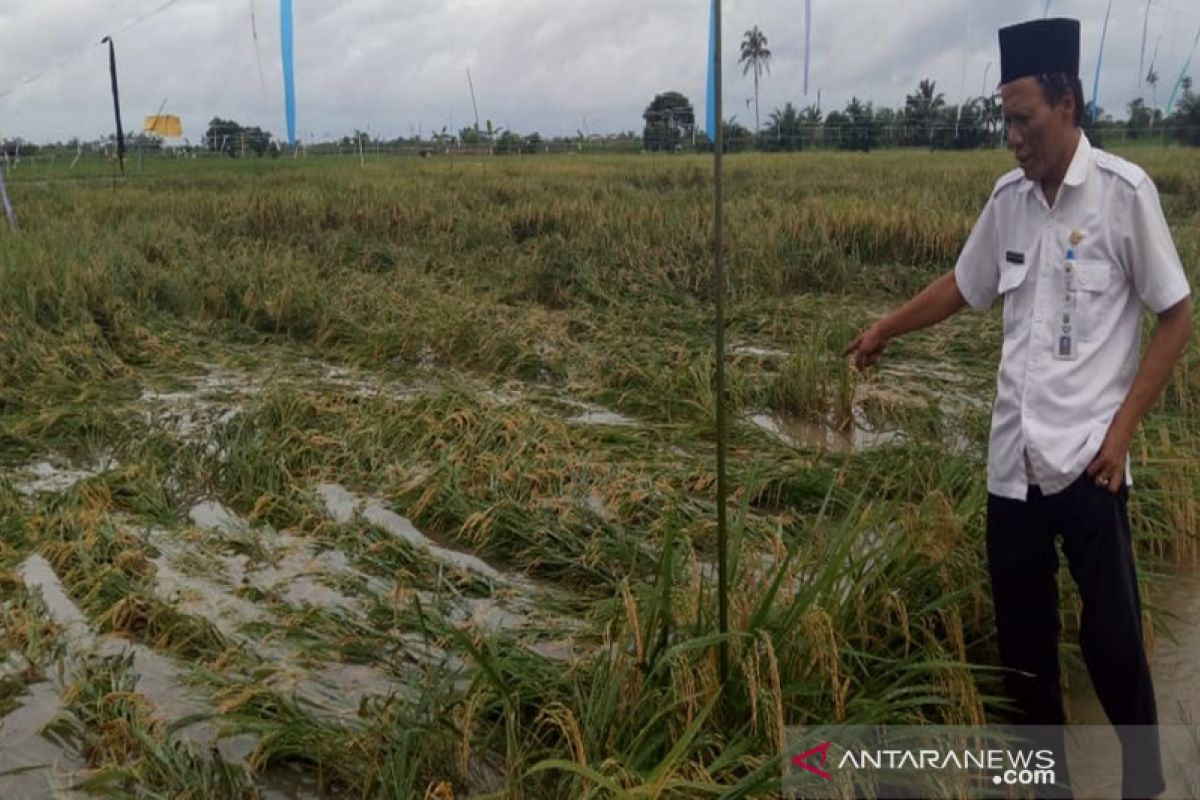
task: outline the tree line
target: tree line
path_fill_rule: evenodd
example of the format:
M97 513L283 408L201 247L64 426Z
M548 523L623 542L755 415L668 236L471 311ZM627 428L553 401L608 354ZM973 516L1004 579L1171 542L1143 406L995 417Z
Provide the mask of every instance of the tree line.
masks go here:
M917 147L936 149L971 149L1004 146L1003 117L999 95L975 97L960 105L949 105L933 80L923 79L899 108L881 107L854 97L841 109L824 113L818 105L797 106L790 102L772 111L753 131L738 122L736 115L723 121L724 148L730 152L754 150L766 152L795 151L814 147L866 151L880 148ZM1094 142L1102 144L1105 138L1142 139L1150 137L1200 147L1200 97L1193 90L1190 78L1181 85L1181 100L1168 117L1159 109L1151 109L1141 97L1127 105L1128 117L1119 121L1098 108L1095 122L1085 121L1085 129ZM693 104L684 94L672 91L656 95L644 111L643 148L649 151L712 150L713 144L697 122Z
M937 149L971 149L1003 145L1003 120L1000 100L996 94L974 97L959 105L948 105L932 79L922 79L900 108L877 107L854 96L843 108L824 114L818 104L800 108L789 102L771 112L765 127L761 123L759 97L761 82L770 72L772 56L768 38L757 25L744 32L739 58L743 76L753 76L754 131L739 123L736 116L722 122L726 150L792 151L815 147L868 151L882 147L925 147ZM1097 108L1094 122L1086 126L1090 135L1100 143L1106 133L1117 133L1132 140L1159 134L1162 138L1200 147L1200 99L1193 92L1190 77L1182 83L1182 101L1169 117L1157 108L1157 74L1152 67L1145 80L1156 96L1153 108L1141 97L1128 104L1128 119L1117 121ZM689 148L711 150L713 145L705 132L697 130L694 107L684 95L673 91L657 95L644 112L643 146L649 151L671 151Z

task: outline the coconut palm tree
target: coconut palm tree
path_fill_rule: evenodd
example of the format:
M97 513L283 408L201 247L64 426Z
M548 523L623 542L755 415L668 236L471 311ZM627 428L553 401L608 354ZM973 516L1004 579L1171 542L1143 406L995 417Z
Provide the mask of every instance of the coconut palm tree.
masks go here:
M741 52L739 63L743 65L743 76L753 71L754 77L754 93L756 124L756 132L759 128L759 83L764 72L770 74L770 63L772 55L767 46L768 42L767 38L756 25L750 30L746 31L741 46Z
M802 122L801 111L788 101L782 109L776 109L768 116L767 141L763 143L766 149L787 151L798 150L802 148Z
M933 128L940 113L946 106L944 95L936 90L936 81L928 79L921 79L916 92L906 97L905 116L909 131L907 144L929 143L932 139Z

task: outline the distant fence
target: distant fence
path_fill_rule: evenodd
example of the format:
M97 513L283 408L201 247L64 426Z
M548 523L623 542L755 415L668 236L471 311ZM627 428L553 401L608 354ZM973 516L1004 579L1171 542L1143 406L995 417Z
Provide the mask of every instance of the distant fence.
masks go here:
M542 155L595 154L637 154L648 150L640 139L595 137L581 140L552 139L535 142L466 144L459 142L369 142L360 147L353 143L337 142L301 144L294 153L289 150L257 156L251 151L220 152L219 148L191 146L165 146L158 142L130 142L125 162L135 168L142 158L195 160L332 157L362 159L388 157L428 158L439 157L531 157ZM726 149L736 152L842 149L866 142L873 149L957 149L949 127L934 126L922 133L931 141L912 145L912 131L900 126L814 126L790 136L750 135L728 137ZM76 148L49 146L33 147L0 144L0 162L7 170L19 172L22 168L71 168L83 162L116 161L115 145L110 143L82 145ZM1088 132L1105 147L1181 145L1180 133L1197 134L1200 129L1163 125L1150 130L1131 130L1122 126L1102 127ZM698 135L681 142L675 150L686 152L712 150L705 137ZM990 132L971 149L1003 147L1000 133Z

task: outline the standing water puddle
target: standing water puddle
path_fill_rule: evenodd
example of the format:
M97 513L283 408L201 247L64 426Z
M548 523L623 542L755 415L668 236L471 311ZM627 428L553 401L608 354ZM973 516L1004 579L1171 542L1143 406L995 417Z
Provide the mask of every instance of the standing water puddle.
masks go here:
M168 721L207 711L207 706L200 698L183 687L179 678L179 670L170 661L153 650L111 635L99 635L92 628L83 614L69 597L49 562L40 555L33 555L22 564L19 571L27 588L39 590L53 620L65 628L69 653L72 659L91 653L103 656L113 656L128 651L134 655L133 670L139 677L136 691L153 703L160 716Z
M634 427L638 425L636 421L618 413L602 409L586 411L567 420L568 424L619 427Z
M877 431L868 429L857 424L851 425L848 430L842 430L832 425L810 421L789 415L761 413L749 417L750 422L782 443L795 449L827 451L843 454L849 454L894 443L902 439L902 435L896 431Z
M952 364L936 361L886 361L875 371L855 381L853 397L853 419L844 425L833 419L816 420L782 412L761 412L748 416L748 421L781 443L794 449L830 452L847 455L912 440L924 441L932 435L950 452L968 452L976 447L962 424L965 418L988 411L989 403L984 392ZM912 430L913 415L922 420L928 412L941 417L938 433L925 432L923 424ZM765 357L776 352L756 348L740 348L742 354Z
M456 598L448 617L453 623L466 624L488 633L521 631L530 628L535 621L548 622L553 629L578 630L579 624L577 620L538 615L535 600L539 587L523 576L502 572L476 555L437 544L418 529L411 521L388 508L378 499L363 499L337 484L322 484L315 490L325 505L326 513L342 525L352 521L356 515L427 554L434 560L455 569L484 577L504 594L504 598ZM553 643L544 643L536 652L557 654L565 651ZM570 649L569 644L564 646L567 653Z
M1151 598L1159 611L1171 615L1166 624L1173 640L1160 631L1156 637L1154 650L1150 657L1160 725L1164 726L1163 739L1178 739L1180 731L1169 726L1200 725L1200 670L1195 669L1200 662L1200 571L1192 571L1167 577L1153 585ZM1074 675L1068 701L1072 724L1096 726L1094 747L1090 747L1077 768L1073 763L1072 772L1079 797L1100 798L1120 798L1120 751L1115 732L1107 728L1108 721L1087 675ZM1187 776L1166 759L1168 790L1162 797L1196 797L1200 787L1187 785ZM1195 780L1195 764L1200 762L1200 749L1189 753L1191 776Z
M184 687L174 664L151 649L113 636L98 634L68 595L52 566L43 556L34 554L17 569L27 589L40 594L51 619L64 629L68 666L92 654L106 657L131 652L133 656L132 670L138 677L136 691L152 703L158 716L166 722L206 712L210 709L198 696ZM78 756L39 735L41 730L62 712L58 689L51 683L45 682L29 687L30 695L20 708L0 721L0 772L26 767L39 767L35 771L0 779L0 788L9 788L6 782L21 777L21 787L41 786L40 794L18 796L45 796L46 781L58 773L69 774L80 767ZM215 744L217 734L209 725L192 725L180 733L187 739L203 746Z
M16 470L12 475L13 486L21 495L32 496L43 493L59 494L67 491L83 480L94 477L118 466L115 460L108 458L102 458L92 467L81 469L55 465L49 461L41 461Z
M58 692L50 682L43 682L28 686L27 694L17 699L22 703L20 707L0 719L0 796L7 798L76 797L81 795L66 792L65 787L70 783L69 776L84 766L82 760L69 749L41 733L63 710ZM19 774L4 775L19 770Z
M367 521L417 549L425 552L434 560L456 569L477 574L497 583L507 582L504 576L495 568L477 556L439 545L423 533L408 519L389 509L378 499L363 499L337 484L322 484L316 487L316 492L325 506L327 515L340 524L348 524L359 514Z

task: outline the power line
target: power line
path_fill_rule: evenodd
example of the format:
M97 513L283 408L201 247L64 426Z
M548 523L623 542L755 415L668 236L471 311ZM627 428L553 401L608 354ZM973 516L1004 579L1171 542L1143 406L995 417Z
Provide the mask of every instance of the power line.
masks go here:
M137 17L126 23L121 27L116 30L114 35L124 33L145 21L167 10L181 1L179 0L167 0L156 8Z
M85 45L81 50L73 54L60 57L44 70L27 76L8 89L0 91L1 100L55 72L67 66L92 51L92 45ZM167 0L154 9L132 18L114 30L110 35L114 36L125 33L146 21L168 10L181 0Z
M1172 13L1196 19L1200 19L1200 14L1193 11L1188 11L1177 8L1169 4L1161 2L1161 0L1151 0L1151 5Z
M46 76L64 67L77 60L83 55L90 50L90 45L88 48L70 56L62 57L52 63L51 66L40 72L25 77L9 89L0 92L0 100L27 86L37 82Z

